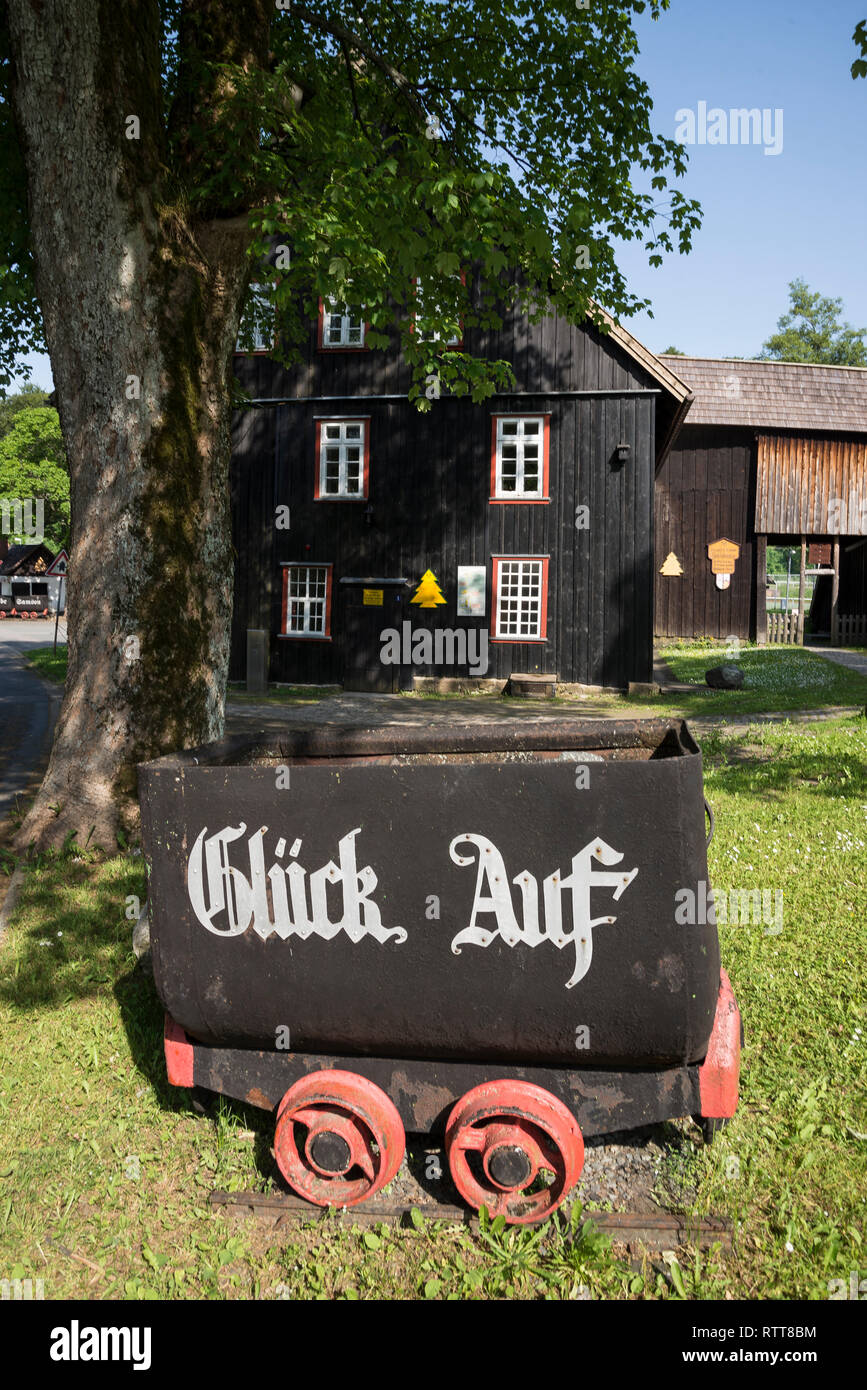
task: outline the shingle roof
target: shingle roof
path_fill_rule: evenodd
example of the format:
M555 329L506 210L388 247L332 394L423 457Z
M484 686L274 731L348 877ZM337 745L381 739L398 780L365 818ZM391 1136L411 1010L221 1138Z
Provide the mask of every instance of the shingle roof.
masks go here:
M867 433L867 369L756 360L720 359L661 355L660 360L694 391L695 400L686 417L685 424L741 425L792 430Z
M26 565L29 560L35 560L39 554L44 552L50 554L41 543L35 544L20 544L10 546L7 553L0 566L0 574L8 574L17 572Z

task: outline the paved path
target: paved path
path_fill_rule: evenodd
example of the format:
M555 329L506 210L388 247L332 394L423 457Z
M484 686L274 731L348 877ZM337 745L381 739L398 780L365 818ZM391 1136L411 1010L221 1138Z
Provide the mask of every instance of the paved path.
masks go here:
M450 698L440 701L395 695L345 694L330 696L305 706L227 702L226 734L254 734L260 731L275 735L294 727L316 724L343 727L413 726L539 722L569 719L595 719L678 718L667 711L648 708L646 715L636 715L635 711L618 711L615 705L588 707L580 701L557 704L528 700L510 701L508 706L491 697ZM753 724L788 721L802 723L832 719L861 712L859 706L831 706L818 709L730 715L719 713L686 717L691 728L697 731L743 727Z
M805 649L821 656L830 661L847 668L867 677L867 653L852 651L831 646L822 646L808 642Z
M5 820L14 808L16 799L39 779L47 766L54 726L62 697L62 689L43 680L24 665L21 653L29 647L49 645L53 639L54 621L8 619L0 622L0 821Z

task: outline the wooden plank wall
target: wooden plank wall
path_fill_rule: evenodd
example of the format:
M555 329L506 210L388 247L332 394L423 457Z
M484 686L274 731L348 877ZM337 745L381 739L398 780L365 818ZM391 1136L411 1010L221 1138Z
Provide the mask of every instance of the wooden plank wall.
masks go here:
M654 397L498 399L496 410L551 411L549 505L490 505L491 408L443 399L429 416L420 415L405 401L371 401L370 521L364 503L314 502L315 418L323 404L299 403L251 413L273 419L276 480L267 454L256 465L247 455L236 461L237 545L240 553L245 529L258 538L261 555L239 560L233 671L248 613L276 634L280 630L280 562L334 563L332 643L275 639L271 679L315 684L340 681L343 674L341 576L409 577L415 587L427 567L434 570L448 604L429 611L406 603L413 625L490 627L492 555L549 555L548 638L546 644L492 644L490 676L507 677L513 669L558 673L563 680L622 686L632 679L649 679L652 662L652 555L650 526ZM457 566L462 564L487 566L489 611L484 621L456 617ZM275 507L284 503L291 508L291 530L273 530ZM631 459L618 466L613 454L621 440L631 445ZM576 507L590 507L590 530L576 528ZM449 675L457 672L418 667L419 675ZM357 413L358 400L345 405Z
M235 372L250 397L274 404L238 414L235 425L232 481L236 561L236 595L232 658L233 679L243 677L245 628L270 626L272 640L271 679L315 684L337 682L343 677L341 575L407 576L416 585L426 567L435 571L449 603L432 611L406 606L414 625L490 627L492 555L549 555L548 638L546 645L492 644L489 675L506 678L514 669L557 673L563 681L623 686L630 680L649 680L652 672L653 475L658 384L611 339L589 326L578 328L551 314L536 325L509 311L500 331L465 330L465 351L512 361L516 391L480 405L444 397L424 416L407 402L409 374L395 343L387 353L317 351L315 323L311 325L301 365L285 370L264 354L236 355ZM512 411L524 414L551 411L549 505L490 505L491 414ZM315 416L371 415L370 523L362 503L313 502ZM332 642L279 640L282 561L333 562ZM488 611L485 619L456 619L457 565L487 565ZM290 531L274 530L275 507L291 506ZM575 529L578 505L590 506L590 531ZM630 459L619 466L613 455L620 441L630 444ZM418 674L453 675L464 671L417 668ZM568 391L617 393L569 397Z
M756 449L753 430L739 427L686 426L682 430L656 480L655 593L654 629L658 635L756 638L755 528ZM729 589L717 590L706 547L723 536L742 547ZM667 577L658 573L668 554L674 551L685 573L679 577Z

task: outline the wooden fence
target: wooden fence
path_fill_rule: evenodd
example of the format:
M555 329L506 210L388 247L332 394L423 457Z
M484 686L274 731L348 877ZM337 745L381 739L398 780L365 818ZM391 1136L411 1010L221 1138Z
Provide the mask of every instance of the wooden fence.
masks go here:
M789 610L788 612L774 611L767 614L769 644L798 644L798 614L796 610Z
M838 615L836 620L837 626L834 641L835 645L846 646L855 646L867 645L867 613L858 615Z

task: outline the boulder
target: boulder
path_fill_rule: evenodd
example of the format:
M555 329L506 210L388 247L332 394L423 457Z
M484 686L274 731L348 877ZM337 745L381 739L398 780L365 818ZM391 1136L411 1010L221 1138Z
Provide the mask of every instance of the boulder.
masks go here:
M714 689L741 689L744 684L744 675L742 670L734 664L724 664L707 671L705 677L707 685Z

